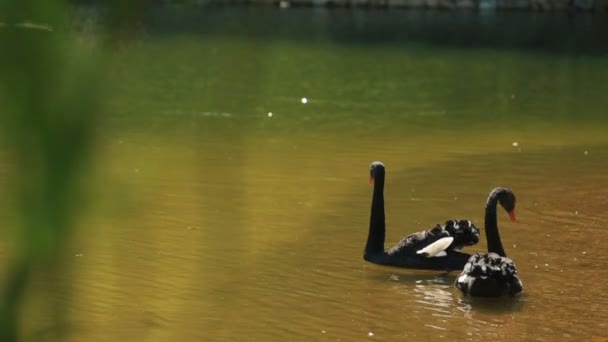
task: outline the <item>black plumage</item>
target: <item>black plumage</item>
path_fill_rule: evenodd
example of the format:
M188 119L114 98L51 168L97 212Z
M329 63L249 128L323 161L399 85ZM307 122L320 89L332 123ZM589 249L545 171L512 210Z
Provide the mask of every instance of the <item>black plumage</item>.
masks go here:
M495 297L504 294L515 295L523 291L523 284L519 278L514 261L507 257L502 244L498 230L496 209L498 202L508 212L512 220L515 220L515 196L510 189L500 187L492 190L487 200L484 226L485 230L488 248L488 253L478 253L470 257L454 285L465 294L473 296L486 297Z
M388 250L384 249L385 237L385 225L384 198L385 166L380 162L373 162L370 167L370 176L374 183L373 195L368 238L364 253L364 260L377 264L410 268L445 270L461 270L469 258L469 254L458 252L457 249L477 243L479 239L479 230L470 220L449 220L443 225L438 225L428 230L411 234L403 238L394 246ZM416 252L444 237L454 237L453 241L445 250L445 255L438 257L427 257Z

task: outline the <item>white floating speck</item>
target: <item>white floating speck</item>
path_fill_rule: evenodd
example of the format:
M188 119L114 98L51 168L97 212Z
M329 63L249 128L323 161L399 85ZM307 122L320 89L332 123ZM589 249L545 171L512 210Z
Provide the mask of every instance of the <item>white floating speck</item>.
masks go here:
M588 151L586 149L584 152L584 155L588 155Z
M512 143L513 148L514 147L518 147L519 145L519 143L515 141L515 142Z
M372 337L370 336L374 336L374 333L373 332L369 332L368 335L368 336Z
M279 6L281 7L279 8L285 9L290 7L290 3L287 1L280 1Z
M74 255L77 257L80 257L84 255L81 253L79 253Z
M550 265L546 264L545 263L545 267L548 267Z
M575 211L575 215L578 215L578 211Z
M587 252L585 251L583 251L582 254L587 254Z
M273 113L272 112L268 112L267 116L268 114L268 117L272 117L273 115Z
M324 334L327 332L324 330L320 331Z
M550 237L550 234L545 235L548 237Z
M302 105L303 104L306 104L308 101L309 100L305 97L304 96L301 100Z
M513 248L516 248L516 244L513 244Z
M539 267L536 265L533 267L536 269Z

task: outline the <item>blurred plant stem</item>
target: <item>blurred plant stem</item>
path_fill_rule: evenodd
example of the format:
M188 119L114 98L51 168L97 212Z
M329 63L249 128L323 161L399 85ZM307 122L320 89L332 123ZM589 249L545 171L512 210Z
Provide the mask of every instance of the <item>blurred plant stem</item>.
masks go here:
M50 276L61 270L61 261L58 257L69 236L73 221L78 212L78 182L89 154L97 115L98 80L94 54L85 54L67 30L67 5L61 1L31 0L4 0L0 6L2 27L0 25L0 103L2 134L9 157L16 164L10 183L14 191L7 193L14 199L19 225L14 230L12 247L7 275L0 294L0 341L18 341L22 324L20 308L26 296L26 291L34 269ZM60 324L62 308L54 308L50 316L53 324ZM42 288L48 292L55 285L44 283ZM40 279L56 279L52 277L40 277Z

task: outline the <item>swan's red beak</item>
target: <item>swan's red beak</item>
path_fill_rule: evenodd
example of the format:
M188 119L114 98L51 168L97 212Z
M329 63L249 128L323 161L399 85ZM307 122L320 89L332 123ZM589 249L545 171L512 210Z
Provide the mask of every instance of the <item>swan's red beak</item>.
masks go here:
M512 222L516 222L517 221L516 216L515 210L511 210L513 211L508 212L510 219Z

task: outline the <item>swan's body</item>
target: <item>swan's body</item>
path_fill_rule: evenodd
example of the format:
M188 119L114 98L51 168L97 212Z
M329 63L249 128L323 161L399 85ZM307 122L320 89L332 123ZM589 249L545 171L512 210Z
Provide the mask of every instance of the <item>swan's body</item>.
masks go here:
M460 289L463 293L473 296L486 297L495 297L507 293L513 295L519 293L523 290L523 284L517 275L517 271L514 263L510 258L501 256L495 253L477 253L470 258L463 271L456 281L456 287Z
M512 220L515 220L515 197L509 189L503 188L496 188L491 192L486 205L485 228L488 247L488 253L477 253L470 258L455 283L456 288L460 289L464 294L483 297L495 297L506 293L513 295L520 293L523 289L523 285L518 276L516 267L513 261L506 256L498 231L496 210L498 201L509 213Z
M373 162L370 172L374 187L368 239L363 258L370 262L383 265L411 268L445 270L461 270L469 259L471 255L455 251L463 247L479 242L479 230L474 224L467 220L449 220L444 225L440 225L428 230L411 234L405 237L389 250L384 249L385 237L384 191L385 169L381 162Z

